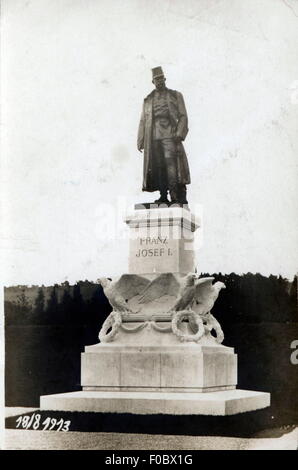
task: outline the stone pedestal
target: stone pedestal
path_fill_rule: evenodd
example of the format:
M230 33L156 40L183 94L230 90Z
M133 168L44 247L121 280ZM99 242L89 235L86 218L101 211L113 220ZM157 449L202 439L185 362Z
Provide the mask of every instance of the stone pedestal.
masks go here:
M83 391L52 395L41 396L41 409L46 410L80 411L87 412L116 413L127 413L144 415L149 414L194 415L206 415L221 416L232 415L265 408L270 405L270 393L241 390L228 390L207 393L155 392L150 392L100 391Z
M149 208L141 208L126 217L131 236L129 250L129 272L112 282L106 279L101 281L106 295L113 307L113 311L105 322L100 333L101 343L86 347L81 359L81 379L82 391L41 397L41 408L50 410L88 411L148 414L194 414L229 415L263 408L270 405L270 393L236 390L237 380L237 357L232 348L221 345L224 337L219 324L210 311L224 284L219 282L212 284L213 278L196 279L193 244L194 233L200 224L186 207Z
M113 342L86 346L81 361L81 379L82 391L52 395L41 396L40 405L41 409L50 410L147 414L204 415L230 415L264 408L270 405L270 393L237 390L237 356L234 349L217 344L210 336L203 337L199 345L192 342L182 344L173 334L154 330L150 321L146 327L133 334L121 328ZM124 322L124 328L134 329L142 323ZM167 322L157 322L159 328L166 328ZM185 323L182 328L187 329L189 325Z
M237 358L232 349L223 346L209 345L204 346L193 344L182 344L162 346L132 346L110 345L87 346L82 356L81 383L83 390L138 391L191 392L206 392L231 389L235 389L237 382Z
M193 246L195 230L199 227L199 222L189 210L183 207L173 207L142 209L136 210L126 217L126 222L130 229L129 254L129 273L136 274L167 273L175 273L186 274L195 270L195 259Z

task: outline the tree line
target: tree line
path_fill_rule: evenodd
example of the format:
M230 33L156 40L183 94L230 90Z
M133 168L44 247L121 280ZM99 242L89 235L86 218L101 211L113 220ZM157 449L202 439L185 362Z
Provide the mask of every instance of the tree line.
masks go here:
M30 301L28 295L29 287L22 286L14 299L7 300L4 295L5 305L5 325L55 325L82 326L90 324L100 326L111 311L111 307L100 285L87 281L81 281L72 286L67 283L60 285L56 284L49 288L39 287L35 298ZM278 322L297 322L297 275L291 283L282 277L273 275L266 277L259 274L248 273L243 275L233 274L214 274L202 273L200 277L213 276L216 281L223 281L227 288L221 292L213 310L214 315L225 324L240 322L258 323L263 321Z

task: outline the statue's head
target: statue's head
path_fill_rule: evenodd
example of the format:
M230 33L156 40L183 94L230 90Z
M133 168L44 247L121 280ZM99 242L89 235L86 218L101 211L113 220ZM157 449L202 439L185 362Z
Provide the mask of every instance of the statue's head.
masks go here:
M162 67L159 66L152 69L152 82L155 86L157 90L160 90L165 88L165 85L166 79L163 72Z

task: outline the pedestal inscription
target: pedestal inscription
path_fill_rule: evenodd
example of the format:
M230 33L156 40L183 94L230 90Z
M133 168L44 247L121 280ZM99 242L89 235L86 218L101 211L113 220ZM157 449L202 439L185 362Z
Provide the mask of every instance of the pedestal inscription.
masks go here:
M130 230L129 255L129 273L139 274L162 273L168 272L185 274L194 271L195 267L195 261L193 245L194 237L194 232L199 225L193 214L189 211L181 207L157 209L140 209L126 217L126 222L129 226Z

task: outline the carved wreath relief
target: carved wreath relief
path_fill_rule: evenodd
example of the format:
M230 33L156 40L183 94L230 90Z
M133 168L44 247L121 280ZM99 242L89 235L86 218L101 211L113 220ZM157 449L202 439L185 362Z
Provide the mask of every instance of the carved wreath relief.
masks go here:
M198 278L196 274L190 273L184 277L177 279L171 272L157 276L153 281L138 275L124 275L115 281L104 278L97 280L102 286L113 310L105 321L99 334L100 342L109 342L113 340L120 329L130 333L135 333L146 327L161 332L171 332L183 342L198 342L205 335L210 335L213 329L215 333L215 338L218 343L222 343L224 335L220 325L214 316L210 313L221 289L226 287L222 282L213 283L214 277ZM188 320L190 334L180 327L184 320ZM156 312L158 306L161 311L160 315L147 315L150 309ZM167 326L158 325L156 320L158 316L160 321L169 322ZM137 323L137 326L129 327L126 320ZM173 305L168 308L171 300Z

